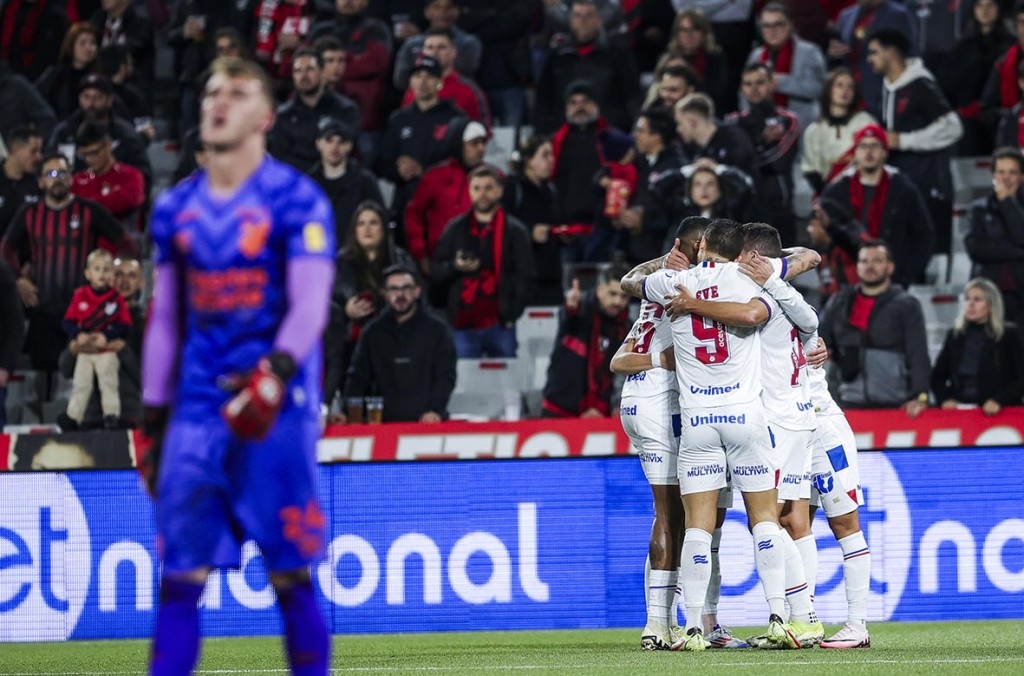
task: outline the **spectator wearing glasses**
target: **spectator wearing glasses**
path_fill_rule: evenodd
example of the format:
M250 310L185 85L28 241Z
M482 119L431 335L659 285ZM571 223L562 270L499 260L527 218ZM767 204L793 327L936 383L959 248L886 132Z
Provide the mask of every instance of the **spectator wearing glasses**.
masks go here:
M17 287L29 319L27 345L34 369L50 372L56 370L58 357L66 344L66 335L60 323L76 288L85 284L86 257L105 240L122 252L133 253L134 245L126 230L101 206L94 202L76 197L71 191L71 176L67 160L62 154L50 154L41 163L43 197L38 203L24 206L18 213L0 243L0 254L18 274Z
M414 269L396 265L384 271L384 298L387 306L381 315L367 325L357 343L344 391L345 398L361 397L373 394L383 397L383 421L435 423L447 418L447 406L456 381L456 352L450 329L445 322L432 314L420 303L421 288ZM344 414L336 418L344 422Z
M139 212L146 200L144 178L141 172L134 167L117 161L112 153L112 141L105 127L93 122L84 122L76 134L77 152L88 168L76 173L73 178L72 191L77 196L91 200L103 206L131 232L139 230L138 218Z

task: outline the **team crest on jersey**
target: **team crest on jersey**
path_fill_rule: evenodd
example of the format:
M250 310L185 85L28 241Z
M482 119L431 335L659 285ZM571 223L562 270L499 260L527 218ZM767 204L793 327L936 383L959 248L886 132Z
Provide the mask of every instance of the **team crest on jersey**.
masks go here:
M191 233L186 230L180 230L174 234L173 240L175 249L182 255L186 255L189 253L191 245Z
M270 231L270 222L265 217L257 221L243 220L241 227L241 232L238 245L239 249L244 256L249 259L255 259L266 247Z
M76 230L80 227L81 223L79 216L73 216L69 222L69 226L72 230Z
M325 229L323 224L318 222L308 222L303 227L303 241L306 251L310 253L321 253L325 251L327 247L327 238Z
M104 307L104 313L109 316L112 316L117 310L118 306L116 302L107 302Z

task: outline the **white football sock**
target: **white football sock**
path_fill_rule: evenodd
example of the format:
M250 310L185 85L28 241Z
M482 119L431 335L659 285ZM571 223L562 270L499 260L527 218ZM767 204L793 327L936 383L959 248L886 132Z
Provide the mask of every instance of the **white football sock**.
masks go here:
M720 598L721 582L721 574L719 552L722 536L722 528L717 528L712 532L711 551L711 574L703 608L704 624L705 633L709 633L717 622L717 609Z
M843 553L843 571L848 607L848 621L862 624L866 623L868 601L871 573L871 555L862 530L837 541Z
M711 574L711 567L710 563L712 534L701 529L691 528L685 530L681 558L679 577L686 609L686 629L701 628L701 614L706 596Z
M785 563L785 552L778 524L768 521L763 521L753 526L752 531L756 567L771 614L784 617Z
M799 552L805 571L809 594L813 603L816 587L816 578L818 566L818 554L816 546L816 542L813 533L794 541Z
M810 623L816 621L809 593L806 575L800 553L788 532L784 529L780 529L780 537L782 541L785 558L785 595L791 609L791 618L804 623Z
M674 613L674 598L677 581L677 571L651 570L647 590L647 625L652 628L666 631L671 625L671 620Z

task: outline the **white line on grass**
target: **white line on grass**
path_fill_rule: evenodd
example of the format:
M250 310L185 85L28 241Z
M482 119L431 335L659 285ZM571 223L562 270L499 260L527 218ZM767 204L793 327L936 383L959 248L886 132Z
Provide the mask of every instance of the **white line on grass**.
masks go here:
M588 670L606 668L613 668L617 665L602 663L598 664L576 664L512 665L488 667L476 667L454 666L450 667L420 666L352 667L333 667L330 673L369 672L385 672L404 671L408 672L481 671L536 670L556 669L561 670ZM879 664L975 664L1024 662L1024 658L1007 658L994 657L988 658L942 659L872 659L852 661L849 666ZM289 673L288 669L245 669L197 670L195 674L270 674ZM838 664L831 660L807 661L806 659L788 662L775 661L769 666L800 666L833 665ZM757 662L706 662L707 666L724 667L732 667L760 666ZM20 672L7 674L7 676L66 676L63 672ZM127 672L93 671L95 672L75 672L80 676L113 676Z

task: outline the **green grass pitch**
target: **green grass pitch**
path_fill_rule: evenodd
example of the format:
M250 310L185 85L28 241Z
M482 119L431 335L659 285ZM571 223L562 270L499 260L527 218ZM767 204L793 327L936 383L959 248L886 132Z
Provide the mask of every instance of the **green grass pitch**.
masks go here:
M828 673L843 674L975 674L1024 674L1024 621L1003 622L879 623L870 625L873 647L865 650L830 651L817 648L798 651L715 650L702 653L643 652L638 649L639 630L521 631L465 633L335 636L332 674L475 674L501 672L540 674L670 674L677 675L695 667L702 670L718 667L730 674ZM91 642L0 644L0 674L79 674L84 675L143 674L148 646L144 641L99 641ZM198 674L287 674L279 638L274 637L206 639ZM755 631L737 629L736 636L747 636Z

